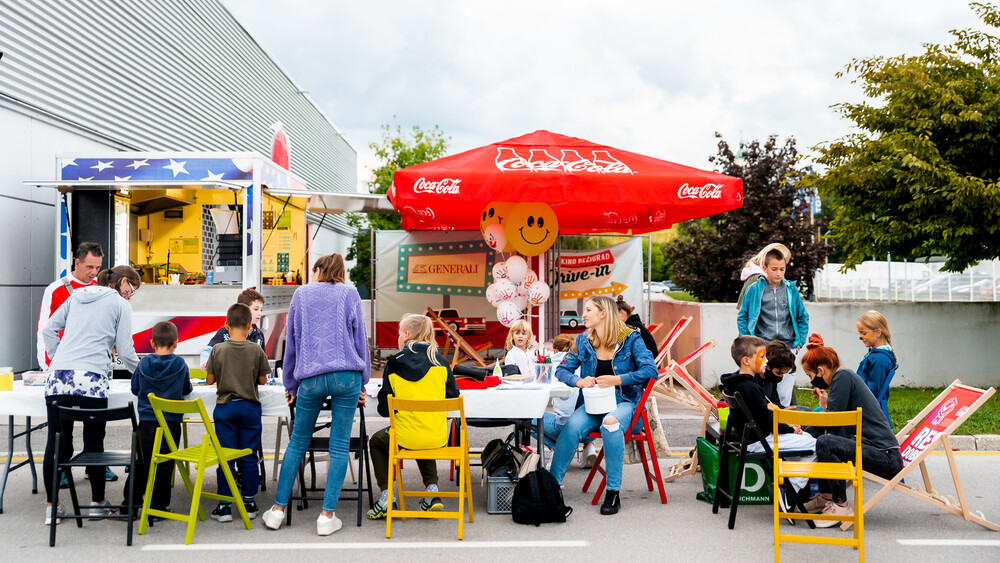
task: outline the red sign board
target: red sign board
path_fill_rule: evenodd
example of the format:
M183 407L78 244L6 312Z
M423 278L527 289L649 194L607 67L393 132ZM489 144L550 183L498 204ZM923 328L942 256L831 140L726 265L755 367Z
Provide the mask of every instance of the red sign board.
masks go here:
M944 433L953 422L966 413L973 404L985 394L984 390L956 386L944 397L910 433L900 444L900 449L904 464L908 464L928 448L938 435Z

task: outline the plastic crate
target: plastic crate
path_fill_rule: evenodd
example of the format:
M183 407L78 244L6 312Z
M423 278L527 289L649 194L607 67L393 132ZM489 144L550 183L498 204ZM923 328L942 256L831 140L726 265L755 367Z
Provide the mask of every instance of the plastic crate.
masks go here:
M511 514L513 491L516 484L508 478L503 476L488 476L488 492L487 513L492 514Z

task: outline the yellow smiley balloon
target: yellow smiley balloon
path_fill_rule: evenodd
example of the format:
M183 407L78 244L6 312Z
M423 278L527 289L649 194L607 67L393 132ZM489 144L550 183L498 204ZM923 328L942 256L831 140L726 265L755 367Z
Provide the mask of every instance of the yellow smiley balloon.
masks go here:
M508 213L509 217L505 221L508 243L514 250L525 256L536 256L548 250L554 243L558 234L558 220L553 210L549 205L539 202L525 202L514 205Z
M511 209L516 203L511 202L494 202L487 205L482 212L480 226L481 234L485 237L485 232L487 227L493 224L499 224L505 227L508 216ZM501 249L496 250L507 253L513 252L513 248L509 242Z

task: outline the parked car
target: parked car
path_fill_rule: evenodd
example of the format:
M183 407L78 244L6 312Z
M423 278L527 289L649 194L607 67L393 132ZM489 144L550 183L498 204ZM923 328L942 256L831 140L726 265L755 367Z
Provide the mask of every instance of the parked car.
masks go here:
M650 292L648 293L663 293L670 290L661 282L652 281L654 282L644 282L644 288Z
M930 280L914 286L912 296L913 300L956 301L969 300L970 285L991 278L986 274L973 273L971 276L967 273L941 274Z
M992 279L983 280L978 282L973 285L974 299L978 301L991 301L1000 300L1000 278L990 278Z
M583 324L583 319L576 310L562 310L560 313L560 327L574 329Z

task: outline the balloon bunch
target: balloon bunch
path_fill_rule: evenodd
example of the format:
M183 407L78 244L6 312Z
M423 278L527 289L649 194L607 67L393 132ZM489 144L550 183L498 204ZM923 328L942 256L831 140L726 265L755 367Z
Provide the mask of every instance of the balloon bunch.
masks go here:
M523 257L515 255L509 258L504 262L497 262L493 268L494 282L486 288L486 297L489 303L497 309L497 318L504 326L508 327L522 317L524 311L547 301L550 295L551 291L547 284L538 280L537 274L528 268L527 263Z
M513 203L509 202L495 202L487 205L481 216L481 232L488 247L499 253L518 252L524 256L537 256L550 248L558 235L558 221L552 209L547 204L536 202ZM513 255L504 262L497 262L493 268L494 283L487 286L486 295L488 302L497 309L497 318L506 328L520 319L525 311L547 301L551 292L549 285L539 281L536 273L528 268L528 264L522 256Z

